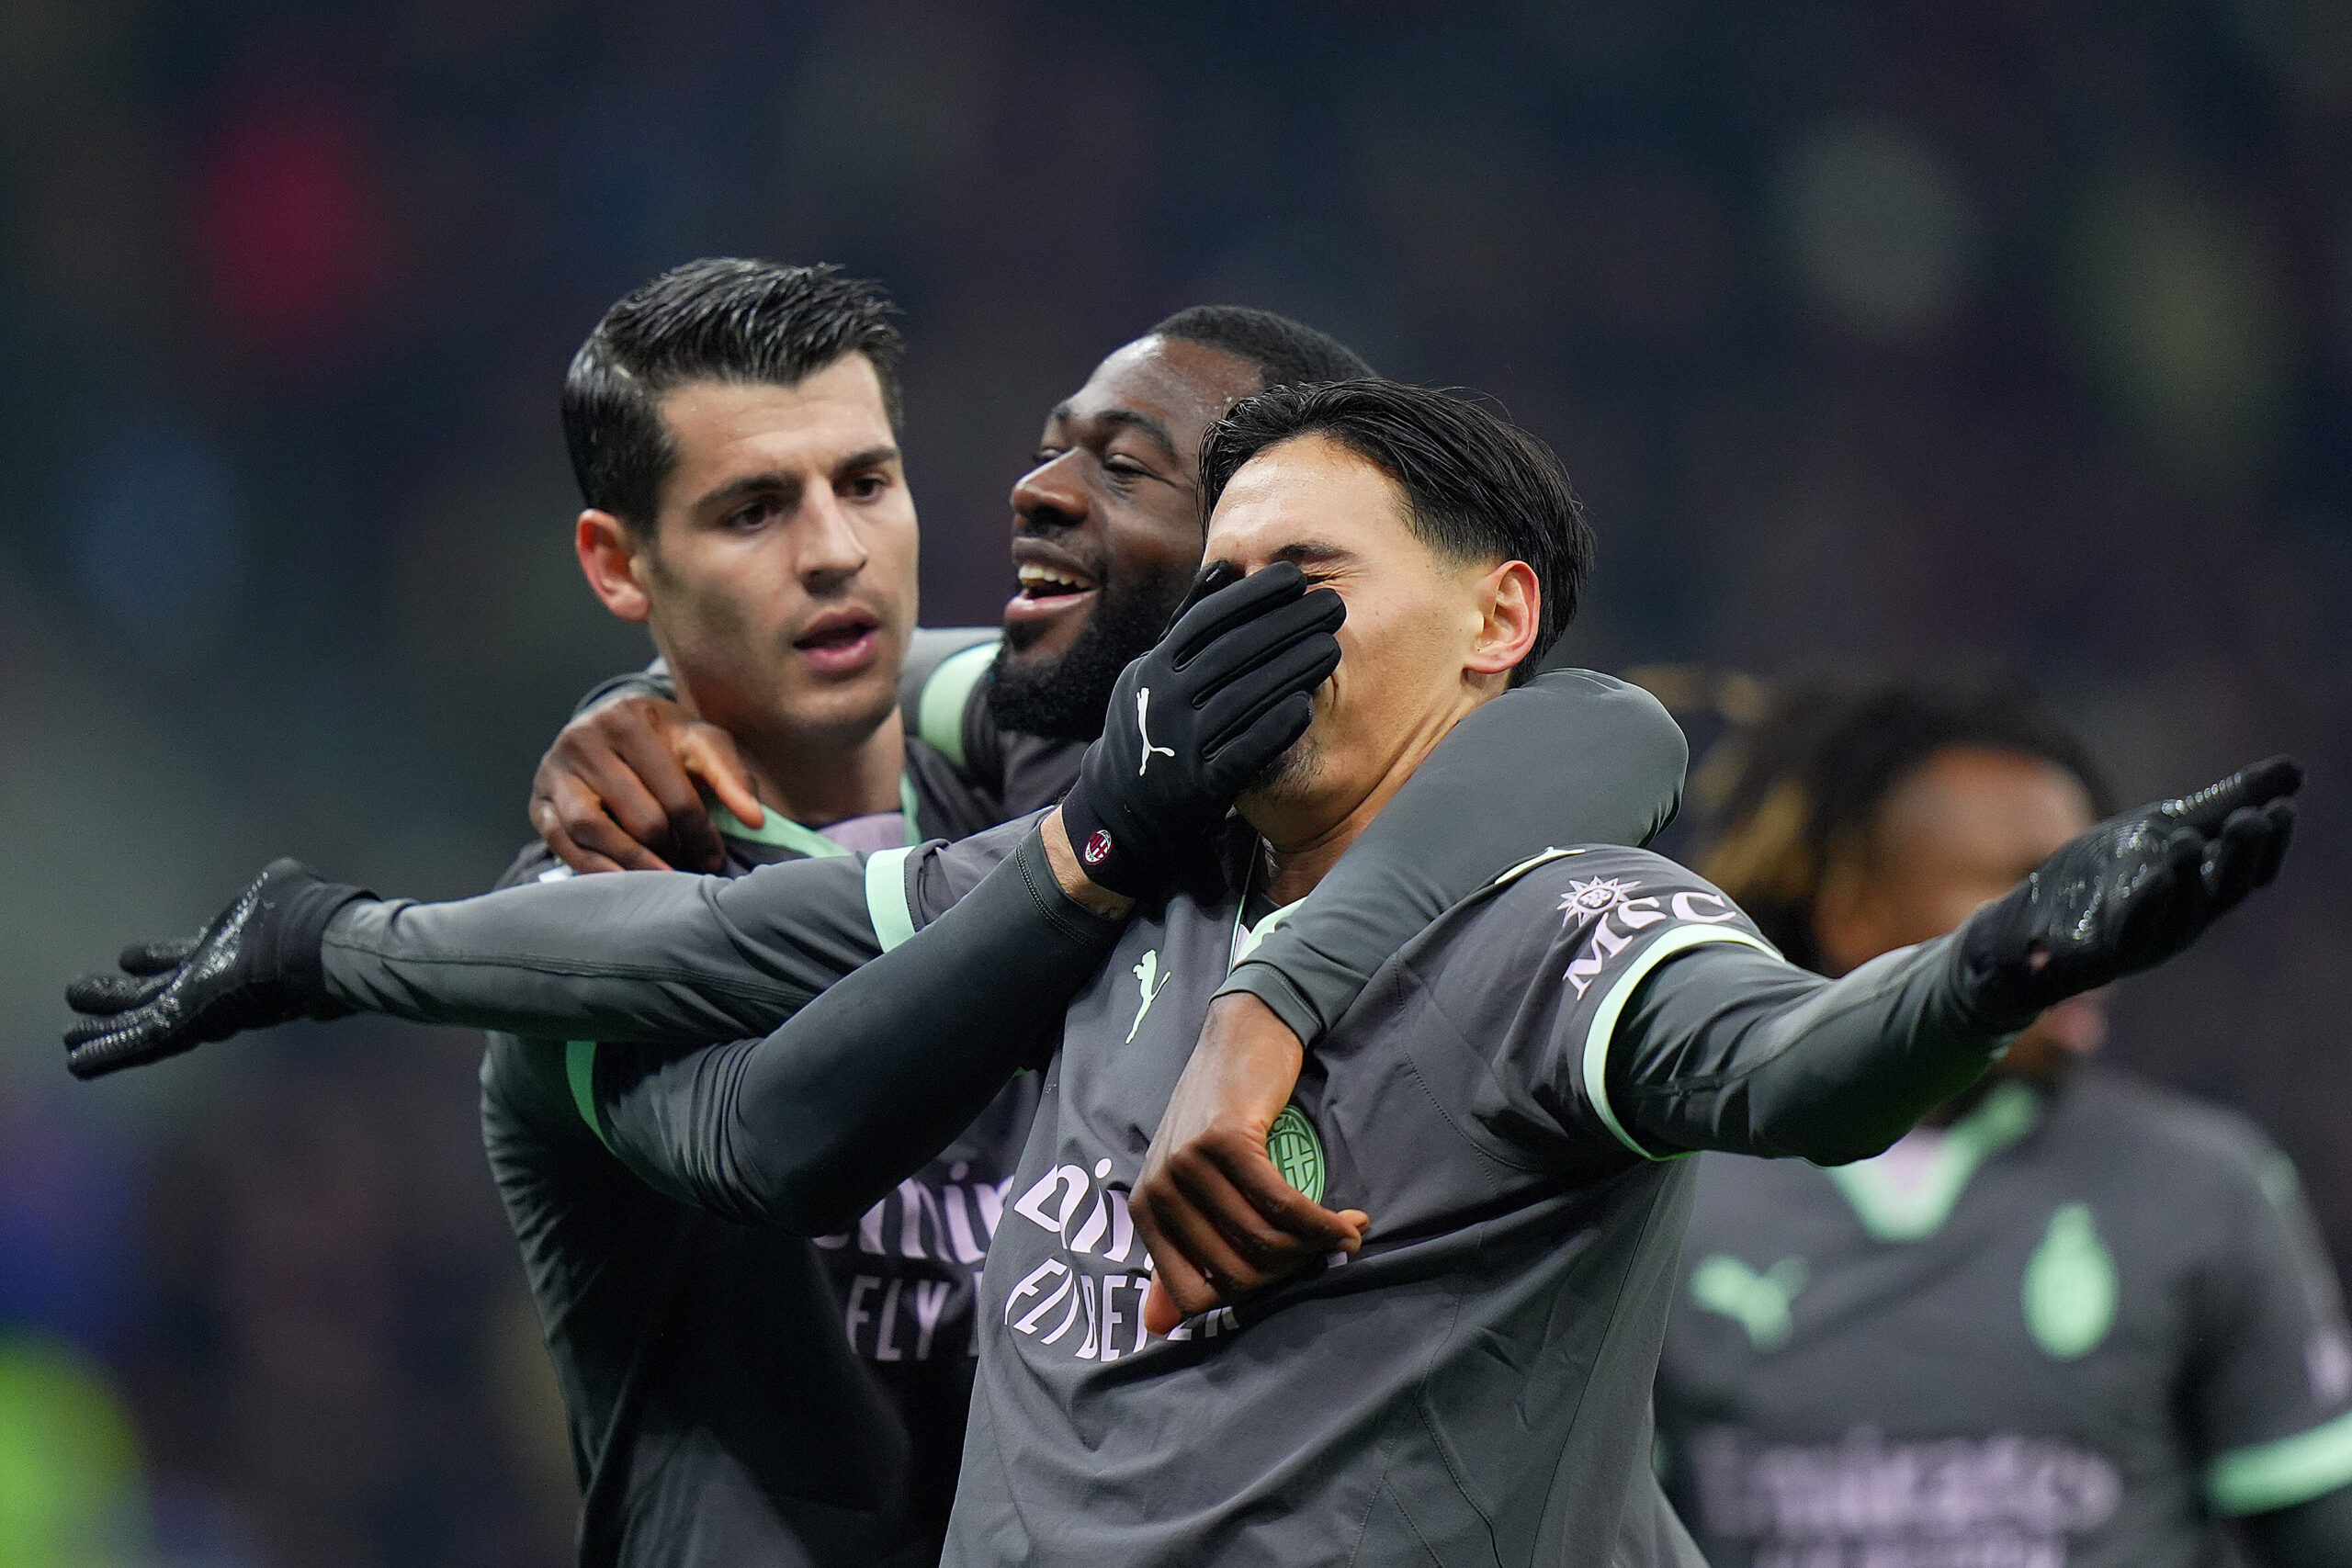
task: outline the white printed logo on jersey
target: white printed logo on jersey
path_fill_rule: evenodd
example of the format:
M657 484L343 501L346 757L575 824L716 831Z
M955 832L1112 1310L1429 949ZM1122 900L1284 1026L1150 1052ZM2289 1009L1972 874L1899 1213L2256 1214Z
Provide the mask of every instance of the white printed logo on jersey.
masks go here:
M1084 1168L1065 1163L1042 1178L1013 1203L1013 1212L1060 1240L1069 1260L1051 1257L1039 1263L1013 1286L1006 1300L1002 1321L1012 1330L1046 1346L1065 1345L1077 1359L1109 1361L1143 1348L1148 1337L1143 1324L1143 1303L1150 1282L1148 1256L1136 1235L1123 1188L1100 1184L1113 1168L1106 1157L1094 1163L1091 1180ZM1127 1268L1098 1274L1084 1269L1082 1262L1094 1260Z
M827 1266L843 1297L843 1331L854 1352L872 1361L929 1360L935 1356L978 1355L969 1313L978 1268L1001 1221L1012 1177L995 1182L968 1180L969 1166L960 1160L947 1169L947 1181L938 1185L935 1167L910 1177L865 1213L853 1232L812 1238L814 1245L836 1256ZM858 1266L871 1258L871 1273Z
M2120 1476L2108 1458L2062 1440L2017 1435L1891 1441L1862 1427L1839 1442L1821 1445L1762 1445L1721 1427L1700 1437L1692 1453L1704 1527L1720 1539L1752 1543L1755 1564L1936 1568L1962 1563L2060 1568L2068 1561L2068 1538L2097 1529L2111 1518L2120 1499Z
M1139 963L1133 966L1131 973L1139 982L1141 996L1126 1041L1131 1043L1157 997L1173 974L1159 974L1157 950L1147 951Z
M1737 918L1738 911L1722 896L1700 890L1677 891L1662 904L1659 896L1633 896L1641 881L1611 877L1573 881L1559 905L1564 925L1581 919L1591 921L1591 931L1580 953L1569 964L1565 976L1580 998L1615 956L1631 944L1637 933L1668 919L1702 924L1723 924Z
M1148 737L1148 714L1150 689L1145 686L1137 691L1137 722L1141 743L1141 752L1138 770L1139 778L1147 772L1150 757L1155 754L1166 755L1173 760L1175 753L1171 748L1153 745Z

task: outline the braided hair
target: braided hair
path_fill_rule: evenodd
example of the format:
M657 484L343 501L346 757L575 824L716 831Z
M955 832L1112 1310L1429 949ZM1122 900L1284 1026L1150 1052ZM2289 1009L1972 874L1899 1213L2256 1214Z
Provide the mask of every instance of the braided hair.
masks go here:
M1702 772L1713 773L1718 800L1693 865L1730 896L1792 962L1820 972L1824 965L1814 931L1816 904L1830 873L1860 850L1888 796L1933 756L1956 747L2018 753L2054 764L2079 782L2101 817L2114 809L2109 788L2083 744L2023 682L2007 677L1984 680L1815 679L1785 685L1772 695L1760 720L1726 737Z

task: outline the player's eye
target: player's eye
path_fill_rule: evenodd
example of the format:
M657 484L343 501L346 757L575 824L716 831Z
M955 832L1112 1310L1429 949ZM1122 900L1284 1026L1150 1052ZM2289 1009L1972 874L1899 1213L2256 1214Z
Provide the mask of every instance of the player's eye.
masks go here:
M779 510L775 497L763 497L751 502L729 515L725 521L726 527L741 531L751 531L764 526L775 519Z
M1063 455L1066 449L1043 445L1032 454L1031 466L1033 469L1043 467L1054 461Z
M881 473L870 472L852 477L843 487L843 494L854 501L869 502L877 499L889 488L888 478Z

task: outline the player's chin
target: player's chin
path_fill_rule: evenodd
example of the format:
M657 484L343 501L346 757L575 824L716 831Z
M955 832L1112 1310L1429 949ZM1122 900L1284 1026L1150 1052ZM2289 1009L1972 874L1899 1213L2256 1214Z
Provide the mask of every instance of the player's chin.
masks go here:
M1239 803L1281 806L1297 802L1313 795L1324 770L1321 748L1311 729L1261 771L1241 792Z

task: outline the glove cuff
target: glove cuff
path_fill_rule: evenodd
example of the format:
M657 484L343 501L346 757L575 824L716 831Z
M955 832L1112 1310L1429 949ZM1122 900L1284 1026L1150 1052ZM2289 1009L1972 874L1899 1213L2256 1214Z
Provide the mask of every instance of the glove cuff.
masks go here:
M356 1010L334 999L326 988L322 944L327 927L336 914L354 902L375 899L373 892L353 886L324 881L304 868L288 862L293 873L267 897L278 908L274 928L275 950L269 956L272 975L285 989L288 1006L300 1016L320 1020L345 1017Z
M2014 931L2022 922L2013 919L2012 904L2027 896L2023 886L1973 913L1953 942L1954 961L1951 971L1958 998L1970 1021L1998 1033L2014 1033L2029 1026L2053 999L2038 995L2029 953L2019 950Z
M1095 807L1083 769L1060 803L1064 829L1085 876L1098 886L1127 897L1139 898L1151 892L1159 880L1153 868L1137 851L1141 846L1123 842L1121 835Z

